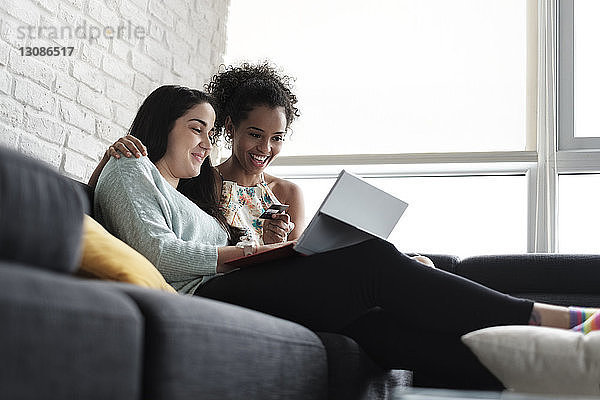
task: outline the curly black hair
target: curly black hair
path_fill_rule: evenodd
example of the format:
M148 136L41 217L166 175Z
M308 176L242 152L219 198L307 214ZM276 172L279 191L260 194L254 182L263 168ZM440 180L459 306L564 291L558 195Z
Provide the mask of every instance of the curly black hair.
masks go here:
M238 66L229 66L221 65L218 71L205 86L205 90L215 98L217 105L217 115L214 127L213 143L216 143L222 135L229 145L232 139L224 133L225 121L228 115L236 126L247 117L249 112L256 106L283 107L285 111L287 129L300 113L296 106L297 98L292 91L294 79L277 71L275 67L265 61L257 64L243 63Z

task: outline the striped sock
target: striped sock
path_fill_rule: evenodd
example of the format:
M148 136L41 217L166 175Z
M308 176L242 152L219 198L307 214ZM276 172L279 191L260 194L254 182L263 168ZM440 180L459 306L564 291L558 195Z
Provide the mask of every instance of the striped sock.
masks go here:
M595 312L592 316L588 317L585 321L571 328L572 331L581 332L585 334L596 330L600 330L600 312Z
M591 316L599 310L595 308L575 307L569 307L570 321L570 328L573 328L585 322Z

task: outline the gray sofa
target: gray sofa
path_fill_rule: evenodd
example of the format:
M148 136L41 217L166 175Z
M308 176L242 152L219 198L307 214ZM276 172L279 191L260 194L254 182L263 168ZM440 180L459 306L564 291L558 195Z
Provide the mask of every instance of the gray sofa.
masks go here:
M89 210L89 188L61 176L40 163L0 147L0 352L0 398L27 399L387 399L394 390L411 383L411 372L386 369L370 359L360 346L348 336L312 331L300 325L247 309L202 298L169 294L125 284L87 280L73 276L79 262L82 215ZM437 266L513 294L565 304L599 305L598 289L589 278L599 275L600 256L530 255L476 257L463 260L451 256L431 255ZM412 384L437 387L452 386L452 380L415 373ZM362 318L375 321L382 310L373 310ZM491 388L489 382L468 382L474 388Z
M318 399L385 399L392 389L410 382L410 372L384 370L375 364L354 341L341 335L313 332L295 323L243 308L203 298L170 294L126 284L88 280L73 276L79 262L83 212L89 212L89 201L81 186L36 161L0 147L0 348L0 398L13 399Z

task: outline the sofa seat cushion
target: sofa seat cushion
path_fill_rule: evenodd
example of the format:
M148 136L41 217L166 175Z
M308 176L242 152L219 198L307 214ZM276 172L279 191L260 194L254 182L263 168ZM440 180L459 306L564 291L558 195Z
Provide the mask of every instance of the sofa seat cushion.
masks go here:
M0 333L0 352L1 358L0 379L1 397L8 399L40 399L51 400L76 399L101 400L136 399L141 398L141 381L143 338L143 320L135 304L126 296L108 287L99 287L96 282L88 281L20 265L0 261L0 315L2 319Z
M71 182L46 165L0 146L0 260L8 260L50 270L65 272L73 272L79 264L83 213L86 205L84 195Z
M137 303L146 320L146 336L144 382L144 398L159 400L198 399L203 398L226 399L325 399L327 394L327 369L325 349L316 335L309 330L295 323L236 306L195 296L173 295L122 284L120 288Z

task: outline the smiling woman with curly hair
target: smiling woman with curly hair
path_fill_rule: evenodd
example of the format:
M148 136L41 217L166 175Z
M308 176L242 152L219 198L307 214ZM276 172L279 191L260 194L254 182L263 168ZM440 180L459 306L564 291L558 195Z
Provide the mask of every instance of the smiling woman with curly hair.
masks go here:
M293 78L283 74L267 62L256 64L244 63L238 66L222 66L205 88L215 99L218 107L214 138L215 142L222 136L232 151L231 156L216 168L221 180L221 209L231 225L244 230L247 239L263 243L276 243L298 238L305 228L303 199L299 187L293 183L265 173L265 168L278 156L289 133L290 126L299 113L296 96L293 92ZM287 214L281 214L272 219L260 219L260 215L273 203L289 204Z

